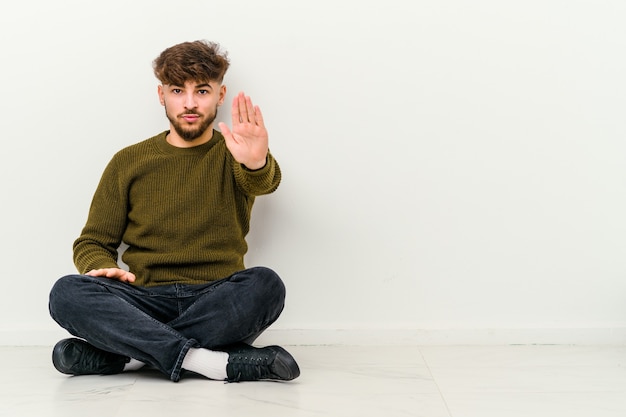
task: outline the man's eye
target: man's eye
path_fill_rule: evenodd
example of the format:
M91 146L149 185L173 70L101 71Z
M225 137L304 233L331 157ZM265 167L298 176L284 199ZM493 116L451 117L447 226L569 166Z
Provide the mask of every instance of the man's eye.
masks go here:
M208 94L209 92L210 91L206 90L202 89L204 90L198 90L198 93L202 95Z
M175 94L179 94L183 91L180 89L174 88L176 89L172 89L172 92Z

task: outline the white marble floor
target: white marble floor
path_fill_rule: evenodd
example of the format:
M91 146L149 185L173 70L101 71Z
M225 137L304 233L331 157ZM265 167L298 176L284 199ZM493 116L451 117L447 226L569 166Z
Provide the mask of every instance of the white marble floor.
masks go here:
M418 346L386 347L364 346L290 346L290 350L299 361L302 376L293 382L252 382L233 384L207 380L190 375L175 384L151 370L111 376L70 377L57 373L50 363L51 347L0 347L0 417L30 416L149 417L190 415L275 417L322 416L386 417L405 416L450 417L515 417L519 416L582 417L626 416L626 346Z

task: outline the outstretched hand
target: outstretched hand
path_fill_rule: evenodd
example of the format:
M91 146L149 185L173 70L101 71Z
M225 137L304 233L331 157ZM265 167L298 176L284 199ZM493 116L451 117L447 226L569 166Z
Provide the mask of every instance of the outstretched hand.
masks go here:
M250 97L241 92L233 99L232 108L232 132L224 122L218 123L226 142L226 145L236 161L244 165L249 169L254 170L262 168L265 164L268 151L268 133L265 127L262 114L259 106L253 105Z
M96 277L104 277L117 280L122 282L126 282L130 283L134 282L136 277L133 273L117 268L105 268L101 269L95 269L88 272L85 275Z

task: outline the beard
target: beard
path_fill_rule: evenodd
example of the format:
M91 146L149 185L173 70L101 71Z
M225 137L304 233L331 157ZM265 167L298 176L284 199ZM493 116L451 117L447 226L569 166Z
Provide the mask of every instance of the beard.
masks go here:
M167 106L165 106L166 115L172 126L178 135L184 140L188 142L191 142L204 134L204 133L211 125L217 117L218 106L216 106L214 111L206 116L201 113L194 111L187 111L182 113L177 116L171 116L167 110ZM190 127L185 121L181 122L180 119L184 114L195 114L199 116L200 121L200 125L196 127Z

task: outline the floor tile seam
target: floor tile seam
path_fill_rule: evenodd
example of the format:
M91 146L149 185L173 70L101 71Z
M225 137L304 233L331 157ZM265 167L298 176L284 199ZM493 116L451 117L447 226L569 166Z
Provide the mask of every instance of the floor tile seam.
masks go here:
M431 370L422 352L422 349L418 347L418 351L422 359L422 360L426 367L431 378L437 389L437 393L441 399L448 415L448 417L454 417L449 406L446 398Z
M142 383L140 375L133 378L129 388L123 392L120 398L116 400L117 404L114 412L108 417L124 417L128 414L124 412L125 408L135 400L142 397L141 395L137 396L136 392L138 385Z

